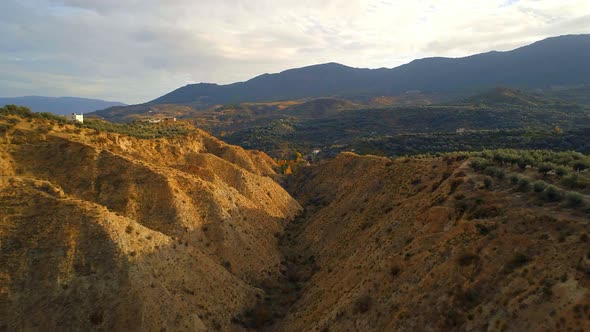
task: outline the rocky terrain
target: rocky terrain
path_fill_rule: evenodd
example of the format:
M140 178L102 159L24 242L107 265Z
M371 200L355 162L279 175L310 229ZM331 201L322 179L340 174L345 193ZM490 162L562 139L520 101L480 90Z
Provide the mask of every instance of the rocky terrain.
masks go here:
M0 119L0 330L18 330L277 331L465 331L582 331L590 329L590 261L588 193L584 188L576 205L537 202L533 191L515 190L506 175L492 181L472 166L473 157L458 154L436 157L392 159L348 153L300 170L278 184L273 160L263 153L230 146L199 130L194 134L155 139L143 139L92 130L38 118L24 118L4 114ZM537 174L529 165L522 170L507 164L504 168L522 177ZM586 179L588 171L576 165L580 179ZM553 175L542 175L549 184Z

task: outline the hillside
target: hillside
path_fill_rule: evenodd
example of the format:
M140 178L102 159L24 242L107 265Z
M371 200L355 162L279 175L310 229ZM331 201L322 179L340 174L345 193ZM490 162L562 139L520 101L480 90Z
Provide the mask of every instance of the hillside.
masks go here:
M537 96L525 93L521 91L503 87L496 87L496 88L463 100L462 102L468 104L473 104L495 105L493 106L504 105L535 106L543 107L556 102Z
M494 177L488 186L485 175L469 166L472 161L460 155L443 158L409 159L393 160L347 153L314 167L302 169L286 187L306 208L305 214L293 223L282 241L294 271L288 282L296 284L299 291L294 302L270 330L293 331L327 330L332 331L406 331L410 330L441 331L494 331L587 330L590 326L588 318L590 303L590 254L588 250L588 195L585 206L554 203L535 188L512 185L509 174L523 178L537 178L542 176L531 168L523 172L514 166L503 166L493 171L506 177ZM489 159L505 162L502 153ZM555 182L555 175L547 175L543 181ZM588 194L588 172L584 192ZM275 285L275 291L285 286Z
M34 116L21 117L3 109L0 113L0 199L1 211L0 244L0 329L15 330L227 330L233 326L232 318L241 313L261 296L260 282L279 273L282 256L278 250L275 236L300 209L298 203L272 179L274 162L262 152L244 150L224 143L201 131L188 135L148 140L114 133L100 132Z
M126 104L118 102L107 101L96 99L92 99L72 97L53 97L31 96L26 96L24 97L20 97L0 98L0 106L12 104L24 106L28 107L35 112L48 112L59 115L63 115L71 113L86 113L116 106L126 106Z
M352 68L339 64L331 63L287 70L277 74L265 74L244 82L226 85L206 84L194 84L185 86L147 103L149 104L183 104L197 102L207 104L243 102L248 101L270 101L332 96L365 96L398 95L414 90L433 92L449 92L458 91L471 92L500 85L533 88L547 88L555 86L590 84L590 35L569 35L550 38L507 52L491 52L460 58L430 58L420 59L392 69L370 69Z

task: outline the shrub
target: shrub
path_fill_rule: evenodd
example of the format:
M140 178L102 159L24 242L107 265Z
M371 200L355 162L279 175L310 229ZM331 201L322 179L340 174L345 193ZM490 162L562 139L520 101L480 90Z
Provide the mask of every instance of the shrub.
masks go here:
M511 175L510 178L510 183L514 185L518 184L520 177L516 175Z
M363 295L355 301L354 306L354 313L363 313L367 312L370 308L372 303L372 298L368 295Z
M520 178L518 181L518 183L517 190L521 192L526 192L530 190L530 180L526 178Z
M548 202L556 202L562 200L562 196L561 192L554 186L550 185L545 188L545 189L541 194L541 198Z
M579 178L577 174L571 174L562 178L561 183L565 186L572 189L577 187L579 184Z
M503 179L505 176L505 172L500 168L493 166L489 166L485 168L483 172L484 174L489 176L493 176L499 179Z
M590 162L582 160L578 160L573 163L572 166L575 171L582 171L586 169L590 168Z
M475 158L477 159L472 160L470 164L471 167L476 171L481 171L483 170L490 165L489 161L485 160L487 159L479 158Z
M540 181L535 181L533 185L533 190L537 193L541 193L546 188L547 184L543 181L539 180Z
M395 265L390 268L390 274L393 278L394 277L398 276L401 270L399 266Z
M557 174L560 177L562 177L568 174L568 172L569 172L567 168L563 166L560 166L555 169L556 176Z
M29 108L21 106L13 105L4 105L6 106L0 108L0 114L13 115L19 116L25 118L33 118L34 114Z
M545 176L552 170L553 170L553 166L549 164L545 163L543 164L541 164L538 168L538 172Z
M578 207L582 205L584 201L583 196L580 194L576 192L567 192L565 196L567 206L572 207Z
M489 190L489 188L490 190L493 184L492 178L488 176L489 177L485 177L483 183L484 183L484 187Z
M527 264L531 259L531 258L526 255L522 253L515 253L513 257L508 261L505 267L505 272L509 273L520 267L521 267Z
M475 263L479 260L479 256L475 254L471 253L465 253L458 257L457 261L460 266L467 266Z

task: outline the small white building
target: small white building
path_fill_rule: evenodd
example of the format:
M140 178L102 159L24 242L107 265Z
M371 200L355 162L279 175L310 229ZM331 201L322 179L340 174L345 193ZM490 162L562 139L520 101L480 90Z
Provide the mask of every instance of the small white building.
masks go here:
M80 114L73 113L65 115L67 121L70 121L83 123L83 114Z

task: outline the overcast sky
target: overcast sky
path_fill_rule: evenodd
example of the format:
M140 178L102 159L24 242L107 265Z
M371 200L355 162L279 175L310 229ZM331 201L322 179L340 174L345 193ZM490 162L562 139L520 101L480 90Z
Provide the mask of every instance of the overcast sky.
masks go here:
M246 80L263 73L272 73L295 67L327 62L336 62L355 67L394 67L417 58L432 56L461 56L493 50L509 50L551 36L566 34L590 33L590 0L429 0L134 0L0 0L0 96L40 95L89 97L133 103L148 101L186 84L202 82L227 83Z

